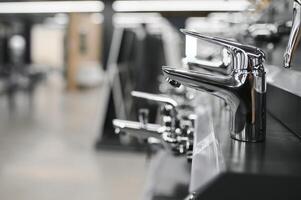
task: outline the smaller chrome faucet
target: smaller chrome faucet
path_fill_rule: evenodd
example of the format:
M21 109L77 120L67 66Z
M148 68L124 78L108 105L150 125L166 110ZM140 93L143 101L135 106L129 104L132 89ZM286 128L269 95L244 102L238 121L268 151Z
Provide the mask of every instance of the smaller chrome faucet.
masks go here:
M156 140L160 143L167 149L176 154L182 154L186 153L188 156L192 154L193 135L193 122L194 118L193 114L187 115L189 116L179 118L178 107L178 103L173 99L163 95L152 94L143 92L134 91L130 94L134 97L156 102L157 103L162 104L161 108L162 124L154 124L148 123L148 111L145 109L139 109L139 122L124 120L114 119L113 124L116 133L122 132L133 136L138 138L147 139L151 138Z
M209 65L206 66L198 65L198 70L180 69L169 67L163 67L163 72L169 82L176 86L182 84L189 87L204 91L221 98L230 106L231 117L230 134L233 139L248 142L257 142L265 140L266 128L266 73L263 64L265 57L263 51L255 47L238 43L237 42L220 38L206 36L192 31L182 30L182 32L190 37L194 37L212 43L223 46L227 50L230 57L228 65L220 65L223 67L213 67Z
M288 44L286 50L284 54L284 67L286 68L290 68L291 66L292 59L296 51L301 35L300 27L301 25L301 0L295 0L293 6L293 15L291 32L289 38Z

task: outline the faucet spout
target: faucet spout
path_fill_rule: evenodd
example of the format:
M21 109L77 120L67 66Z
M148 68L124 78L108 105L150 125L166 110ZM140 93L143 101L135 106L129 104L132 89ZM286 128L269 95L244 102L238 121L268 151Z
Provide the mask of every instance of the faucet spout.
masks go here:
M288 44L286 50L284 54L284 67L286 68L290 68L292 60L293 57L299 43L299 42L301 35L300 27L301 25L301 0L295 0L294 3L293 12L293 16L291 32L289 38Z
M190 87L197 88L203 88L203 90L219 87L220 88L229 88L227 89L238 87L242 84L246 77L244 74L238 75L236 77L229 75L225 75L212 70L206 69L206 67L202 67L202 72L196 71L197 70L178 69L166 66L162 67L163 74L167 76L170 79L179 82L179 83ZM234 78L238 77L238 79Z

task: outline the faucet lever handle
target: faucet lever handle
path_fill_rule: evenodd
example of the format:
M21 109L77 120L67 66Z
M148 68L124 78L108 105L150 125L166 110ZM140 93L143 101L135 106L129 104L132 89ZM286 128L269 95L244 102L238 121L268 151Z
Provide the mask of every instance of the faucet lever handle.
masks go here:
M178 103L173 99L164 95L154 94L144 92L136 91L132 91L131 94L134 97L144 99L151 101L154 101L158 103L168 104L175 108L178 106Z
M245 58L248 59L249 56L255 58L260 62L262 63L264 61L265 57L265 56L264 52L260 49L256 47L249 45L245 45L232 40L216 37L208 36L201 34L197 32L191 31L185 29L181 29L181 32L185 34L211 43L225 47L233 55L240 54L239 56L243 53Z

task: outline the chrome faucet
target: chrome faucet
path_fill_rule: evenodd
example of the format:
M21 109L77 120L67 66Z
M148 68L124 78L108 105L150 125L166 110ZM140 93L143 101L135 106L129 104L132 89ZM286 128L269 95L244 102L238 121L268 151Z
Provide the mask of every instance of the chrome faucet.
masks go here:
M216 37L211 37L199 34L200 33L184 30L180 30L189 37L194 37L215 44L223 46L227 50L230 57L230 61L225 68L207 67L202 67L199 65L200 70L179 69L163 66L163 72L169 82L175 86L183 85L204 91L223 99L230 107L231 120L230 130L230 134L233 139L248 142L257 142L265 140L266 128L266 73L263 64L265 56L263 51L255 47L238 43L237 42Z
M293 16L291 32L289 38L288 44L286 50L284 54L284 67L286 68L290 68L292 59L299 43L299 42L301 35L300 27L301 25L301 0L295 0L293 6Z
M139 109L139 122L124 120L114 119L113 124L116 133L121 133L121 132L132 135L132 136L144 139L152 139L152 141L156 140L156 143L160 143L167 149L176 154L182 154L186 153L188 155L192 154L193 134L193 122L194 118L193 113L185 118L179 118L178 113L178 103L173 99L163 95L152 94L143 92L134 91L130 94L134 97L144 99L149 101L153 101L162 105L161 113L162 117L162 124L154 124L148 123L148 111L145 109Z

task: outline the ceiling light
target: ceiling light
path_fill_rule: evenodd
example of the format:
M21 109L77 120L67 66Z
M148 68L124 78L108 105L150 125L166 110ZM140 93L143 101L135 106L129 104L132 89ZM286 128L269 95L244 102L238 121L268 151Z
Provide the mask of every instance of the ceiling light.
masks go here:
M224 1L222 0L181 0L183 1L177 0L154 0L152 1L115 1L112 6L114 11L121 12L142 12L165 11L243 11L249 9L251 3L245 0Z
M61 13L82 12L99 12L103 11L104 7L104 6L103 2L99 1L46 1L40 2L34 1L36 2L1 2L0 5L0 14L19 13Z

